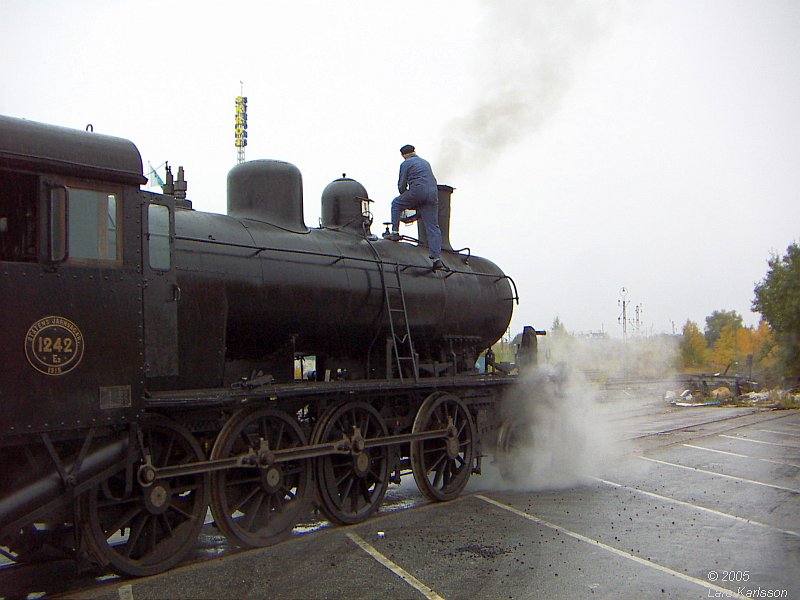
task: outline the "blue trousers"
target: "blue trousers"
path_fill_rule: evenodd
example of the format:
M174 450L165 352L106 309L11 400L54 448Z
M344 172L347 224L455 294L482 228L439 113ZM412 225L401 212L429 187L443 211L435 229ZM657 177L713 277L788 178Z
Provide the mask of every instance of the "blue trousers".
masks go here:
M399 231L400 216L404 210L409 209L417 210L424 224L431 258L436 259L441 258L441 233L438 221L438 193L435 188L432 192L421 193L416 190L408 190L393 200L391 207L392 231Z

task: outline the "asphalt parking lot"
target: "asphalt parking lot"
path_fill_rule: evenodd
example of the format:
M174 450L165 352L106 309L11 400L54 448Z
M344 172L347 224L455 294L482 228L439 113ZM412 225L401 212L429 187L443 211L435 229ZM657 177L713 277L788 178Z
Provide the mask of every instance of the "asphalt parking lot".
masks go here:
M653 404L653 410L615 413L629 440L624 453L602 465L601 470L562 490L491 489L489 485L472 484L465 495L450 503L426 504L410 483L391 491L379 516L353 527L333 527L317 522L278 546L236 553L226 553L146 579L94 581L90 586L64 594L70 597L119 599L176 598L562 598L589 597L603 598L800 597L800 412L702 408L681 411ZM215 542L210 532L198 553L215 556Z

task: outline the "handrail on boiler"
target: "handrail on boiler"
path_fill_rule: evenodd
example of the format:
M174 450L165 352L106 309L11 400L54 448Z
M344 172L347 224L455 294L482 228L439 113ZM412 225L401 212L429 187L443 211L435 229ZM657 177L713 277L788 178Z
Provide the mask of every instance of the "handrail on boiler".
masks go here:
M422 268L418 265L406 263L387 262L383 260L364 257L342 255L316 251L253 245L236 243L177 235L173 238L176 240L254 250L252 258L263 252L281 252L293 254L321 257L334 259L333 265L343 260L348 260L371 263L378 265L384 264L397 265L404 268ZM495 278L497 282L507 278L513 289L513 296L506 299L513 300L519 305L519 297L517 287L512 277L506 274L500 275L496 273L486 273L474 271L464 271L456 269L451 269L450 274L461 274Z

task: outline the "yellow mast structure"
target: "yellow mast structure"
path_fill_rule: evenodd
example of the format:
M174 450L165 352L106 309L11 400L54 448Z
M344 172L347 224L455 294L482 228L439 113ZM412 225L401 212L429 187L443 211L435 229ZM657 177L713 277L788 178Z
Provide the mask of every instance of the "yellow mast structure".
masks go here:
M240 82L241 86L240 91L240 95L236 97L235 106L235 145L237 149L237 164L245 163L245 148L247 145L247 97L243 96L243 82Z

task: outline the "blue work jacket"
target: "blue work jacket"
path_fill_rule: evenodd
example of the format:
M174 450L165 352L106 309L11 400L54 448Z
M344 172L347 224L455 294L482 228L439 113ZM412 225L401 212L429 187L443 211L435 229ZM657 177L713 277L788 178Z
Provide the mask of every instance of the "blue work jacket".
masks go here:
M426 197L433 192L434 198L437 193L437 183L430 164L425 160L413 153L401 163L398 185L398 190L402 194L408 190L412 196Z

